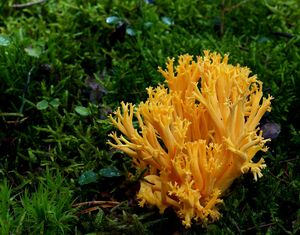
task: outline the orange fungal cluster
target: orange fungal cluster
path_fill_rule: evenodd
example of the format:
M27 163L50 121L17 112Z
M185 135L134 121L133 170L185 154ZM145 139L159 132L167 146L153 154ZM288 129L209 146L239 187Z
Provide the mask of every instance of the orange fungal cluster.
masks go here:
M253 163L253 158L258 151L266 151L265 143L269 140L264 139L258 126L260 120L266 111L270 111L272 97L263 98L262 83L254 76L250 76L251 71L247 67L235 66L228 64L228 54L223 57L219 54L205 51L203 57L198 56L195 61L191 55L181 55L178 59L178 65L174 66L174 59L169 59L166 65L166 70L158 69L166 80L166 85L160 85L156 88L148 87L148 99L136 106L122 101L121 105L110 119L113 124L123 134L119 135L114 132L110 135L112 141L107 142L113 147L122 151L131 157L136 167L147 170L137 196L142 207L145 203L159 207L161 214L168 207L173 207L186 227L190 227L193 220L206 223L217 220L220 216L217 206L222 202L221 198L222 194L231 184L233 180L251 170L255 180L262 176L261 170L266 167L263 159Z

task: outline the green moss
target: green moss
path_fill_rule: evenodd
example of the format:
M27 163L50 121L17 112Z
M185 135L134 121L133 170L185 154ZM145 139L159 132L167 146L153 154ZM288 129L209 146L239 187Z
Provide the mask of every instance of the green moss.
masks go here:
M116 234L133 233L156 234L172 234L176 232L183 234L238 234L242 233L273 234L296 234L299 230L299 152L299 86L300 30L299 26L300 8L297 0L279 1L209 1L181 0L131 1L118 1L50 0L21 9L14 9L15 1L8 0L0 2L0 178L8 182L2 184L0 204L7 206L8 213L1 213L0 228L3 234L13 231L17 234L23 231L53 233L53 227L35 227L36 220L56 224L52 217L42 216L33 213L29 200L50 207L54 212L67 211L67 219L63 221L62 231L81 234L96 232L103 234L111 229ZM146 98L145 88L164 82L157 70L158 66L164 67L167 57L173 57L183 53L201 54L204 49L230 54L231 63L247 66L264 82L265 92L275 97L271 113L266 116L264 122L268 121L280 124L282 133L270 144L270 151L265 157L268 167L262 179L255 183L247 175L235 182L225 200L222 220L205 228L196 224L189 230L183 229L173 212L169 211L160 216L155 209L140 209L133 199L138 187L138 179L142 177L144 171L134 172L128 158L119 152L111 152L106 144L107 134L111 129L106 117L122 100L137 103ZM66 208L51 198L53 188L39 186L33 191L33 186L49 177L47 169L58 173L65 180L64 191ZM117 200L126 204L119 207L98 209L90 213L77 214L69 208L75 199L79 202L98 200ZM95 172L97 177L89 183L82 185L78 182L81 176L90 171ZM111 178L98 174L104 169L115 169L119 175ZM126 176L129 171L134 175L134 180ZM23 4L29 1L18 1Z

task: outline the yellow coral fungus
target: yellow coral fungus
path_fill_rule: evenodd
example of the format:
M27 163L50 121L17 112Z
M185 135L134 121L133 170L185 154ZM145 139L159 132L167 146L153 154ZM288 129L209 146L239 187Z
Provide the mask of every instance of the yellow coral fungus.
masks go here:
M271 97L263 98L262 83L254 76L250 76L250 71L247 67L235 66L228 64L228 54L222 58L220 54L204 51L204 57L198 56L195 61L191 55L180 55L178 61L178 65L174 67L174 59L169 59L166 70L158 69L166 79L167 86L161 85L156 88L147 88L149 98L135 107L131 104L121 103L121 107L115 113L114 117L110 116L111 121L123 134L119 136L115 133L110 134L113 140L108 142L112 147L121 150L132 158L136 167L148 169L137 196L142 207L145 203L157 206L162 213L167 207L173 207L186 227L191 227L192 220L204 222L216 221L220 216L216 206L223 201L219 197L229 187L233 180L249 170L253 173L255 180L262 175L261 170L266 167L263 158L255 163L252 159L259 150L266 151L265 143L269 140L263 139L262 133L258 127L259 122L266 111L270 111ZM135 117L140 129L134 128L133 121Z

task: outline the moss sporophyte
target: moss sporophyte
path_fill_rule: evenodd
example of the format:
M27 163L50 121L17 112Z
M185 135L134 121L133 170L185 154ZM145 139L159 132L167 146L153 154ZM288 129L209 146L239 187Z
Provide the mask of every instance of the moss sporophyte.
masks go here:
M166 85L160 85L156 88L148 87L148 99L136 106L130 103L121 102L121 107L109 118L113 124L122 133L119 137L115 132L109 134L113 141L107 142L113 147L122 151L130 156L137 168L148 169L144 178L140 183L141 187L137 196L142 207L145 203L157 206L162 214L167 207L173 207L186 227L190 227L193 220L205 223L215 221L221 217L217 207L222 202L220 198L225 190L229 188L233 180L250 170L256 180L262 176L261 170L267 167L263 159L253 163L253 158L258 151L267 151L265 144L269 140L263 138L262 133L258 126L260 120L266 111L270 111L272 96L263 97L262 82L258 80L256 76L250 76L251 71L247 67L235 66L228 64L228 55L221 56L220 54L204 51L204 57L197 56L195 61L191 55L181 55L178 59L178 65L174 66L174 59L169 59L166 65L166 70L159 68L160 73L166 78ZM139 129L135 128L133 124L134 117L137 121Z

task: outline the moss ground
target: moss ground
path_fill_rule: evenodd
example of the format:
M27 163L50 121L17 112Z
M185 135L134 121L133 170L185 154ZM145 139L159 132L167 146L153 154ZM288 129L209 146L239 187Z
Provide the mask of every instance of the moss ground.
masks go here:
M153 1L135 0L128 1L64 0L48 0L29 5L27 0L1 0L0 6L0 234L295 234L300 231L300 160L299 156L300 142L300 88L300 6L298 0L247 0L243 1L229 0L157 0ZM268 166L263 177L256 183L250 175L245 175L234 183L226 196L221 211L223 215L218 222L205 226L195 223L190 230L185 230L172 210L168 210L161 216L155 208L139 208L135 196L143 172L133 170L129 159L120 152L114 152L106 145L107 135L112 129L106 116L118 106L120 101L138 103L146 98L145 88L163 82L163 78L157 71L158 66L164 66L167 58L186 53L198 55L205 49L230 54L230 63L249 67L264 83L265 91L275 97L271 113L265 116L261 124L271 123L269 132L279 123L281 131L277 138L273 134L270 150L264 157ZM110 201L118 201L117 205Z

